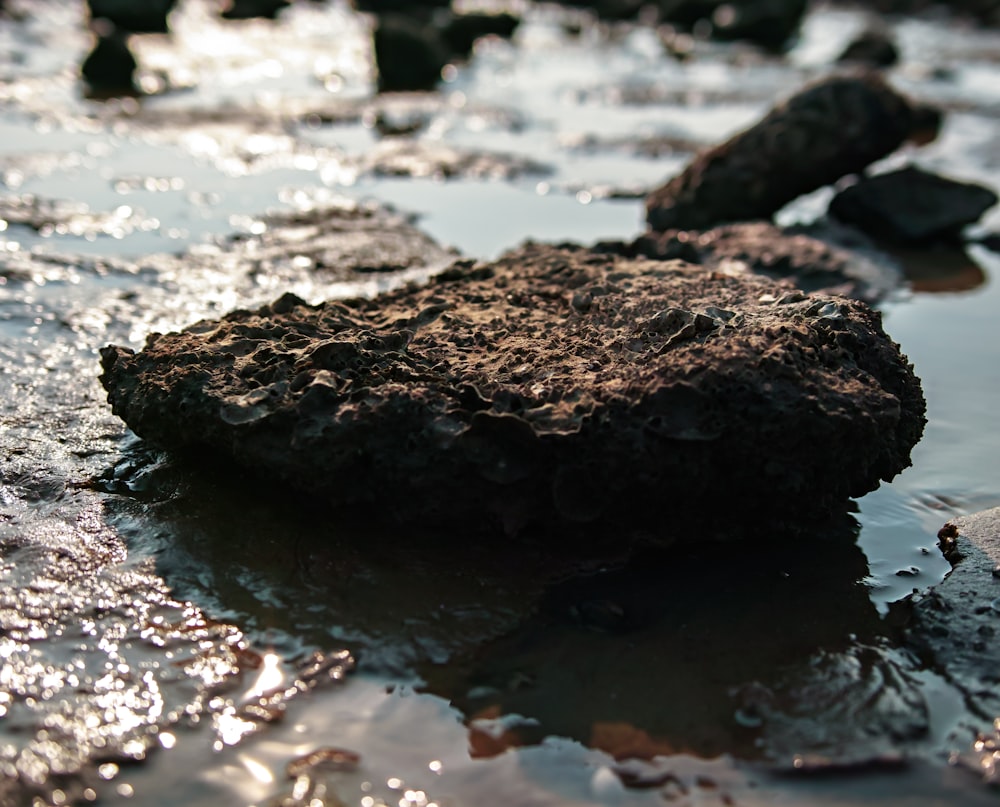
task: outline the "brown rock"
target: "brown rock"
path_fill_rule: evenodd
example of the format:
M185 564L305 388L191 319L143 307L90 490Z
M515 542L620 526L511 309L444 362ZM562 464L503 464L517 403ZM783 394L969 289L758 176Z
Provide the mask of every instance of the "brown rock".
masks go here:
M847 296L873 304L901 285L901 275L889 259L875 259L873 250L861 251L844 247L805 232L780 228L768 222L742 222L716 227L705 231L671 230L662 233L646 232L625 249L631 254L660 259L678 258L700 264L710 269L723 269L730 272L744 270L772 278L787 278L804 291Z
M425 287L401 289L378 298L308 305L290 294L256 311L238 311L169 335L152 334L142 352L111 346L102 350L103 381L115 412L139 435L171 449L199 456L218 455L338 505L375 504L382 513L462 524L467 531L498 520L510 531L533 519L654 525L664 541L682 536L676 525L700 507L699 524L718 517L733 525L807 516L837 508L905 468L924 425L924 403L918 382L895 344L882 332L879 315L860 302L804 295L787 284L705 270L680 262L635 261L574 247L528 246L489 265L456 264Z
M721 223L768 218L793 199L852 174L896 150L905 140L933 138L940 123L937 111L915 105L897 93L875 73L832 77L811 85L770 111L761 121L722 144L699 154L683 172L647 197L647 220L652 230L685 229L706 229Z

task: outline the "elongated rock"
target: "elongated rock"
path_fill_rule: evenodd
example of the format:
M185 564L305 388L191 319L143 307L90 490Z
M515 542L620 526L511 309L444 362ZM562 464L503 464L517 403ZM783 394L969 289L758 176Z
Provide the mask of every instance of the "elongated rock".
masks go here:
M879 315L858 301L805 295L789 285L745 275L733 276L676 261L632 260L579 248L530 245L491 264L457 263L424 287L402 289L377 298L308 305L290 294L256 311L238 311L169 335L152 334L142 352L111 345L102 351L103 381L115 412L138 434L165 447L202 457L217 455L339 505L375 504L382 513L463 524L469 531L497 521L510 532L533 520L652 524L673 540L681 517L703 508L736 524L829 511L903 470L923 429L924 400L911 367L881 329Z
M860 172L874 161L888 155L909 139L923 141L935 137L940 120L938 111L910 103L875 73L831 77L809 86L770 111L761 121L725 142L697 155L683 172L646 197L647 220L651 230L704 229L727 222L767 219L795 198L829 184L846 175Z

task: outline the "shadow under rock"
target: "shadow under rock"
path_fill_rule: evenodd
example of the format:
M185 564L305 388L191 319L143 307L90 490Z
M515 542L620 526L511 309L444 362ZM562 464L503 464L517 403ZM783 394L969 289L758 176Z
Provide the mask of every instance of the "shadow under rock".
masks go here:
M567 736L620 758L648 758L685 752L707 757L723 753L785 765L800 751L843 765L873 758L928 730L926 707L902 660L881 636L883 625L860 580L867 574L867 561L855 542L858 528L853 518L843 514L812 535L772 536L766 545L735 544L641 552L626 567L585 575L548 588L535 614L512 632L446 665L423 664L420 669L430 692L449 698L469 717L472 753L489 757L512 745L531 744L553 735Z
M545 532L504 541L478 540L475 525L433 532L414 524L390 523L378 512L333 513L252 479L174 464L138 444L100 484L108 491L107 514L117 529L156 556L157 570L179 597L191 599L214 616L238 623L255 640L290 656L308 647L345 646L358 656L360 671L424 682L427 691L450 699L469 718L472 755L489 757L509 746L534 743L553 735L567 736L623 759L681 752L785 762L800 749L840 762L877 756L927 732L927 709L906 664L883 638L883 625L863 585L868 563L856 543L858 524L847 512L822 523L790 529L761 524L754 539L653 548L605 539L604 544ZM660 530L676 530L676 521L664 517Z

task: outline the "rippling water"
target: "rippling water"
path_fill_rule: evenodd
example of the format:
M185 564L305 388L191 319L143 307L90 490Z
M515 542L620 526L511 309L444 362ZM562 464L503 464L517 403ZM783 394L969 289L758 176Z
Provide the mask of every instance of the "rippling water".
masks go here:
M288 288L310 300L369 293L435 268L415 267L404 277L318 273L307 250L268 242L276 211L355 210L374 201L416 215L422 231L471 257L492 257L526 239L591 241L635 236L642 228L642 193L679 169L698 145L714 143L756 119L774 100L820 74L866 19L861 12L820 7L786 60L763 57L749 48L698 43L692 60L674 62L651 29L592 25L568 34L565 11L531 6L514 42L486 41L433 97L374 99L367 21L341 3L297 3L276 22L225 23L207 0L180 2L169 36L135 37L145 98L100 102L81 98L77 67L90 46L81 3L9 1L24 14L0 20L0 732L0 803L285 804L509 804L800 803L977 803L991 798L972 773L945 765L950 750L966 750L978 725L956 689L893 645L885 616L892 602L941 580L949 566L936 549L936 532L949 517L1000 504L997 348L1000 257L985 248L903 256L910 286L883 307L887 329L914 363L928 399L929 423L910 470L859 502L859 511L814 546L789 546L765 558L741 549L660 557L637 567L562 569L559 585L541 560L429 537L419 528L376 527L364 512L336 521L299 501L267 501L248 479L177 466L130 435L108 409L96 378L98 349L110 342L140 346L146 335L269 301ZM1000 188L1000 34L907 19L893 25L904 56L890 78L899 88L949 110L942 136L928 148L892 157ZM862 776L796 778L805 752L868 771ZM830 195L822 191L782 212L782 220L810 219ZM380 136L379 120L417 127L407 138ZM996 208L981 227L997 230ZM898 753L914 761L901 773Z

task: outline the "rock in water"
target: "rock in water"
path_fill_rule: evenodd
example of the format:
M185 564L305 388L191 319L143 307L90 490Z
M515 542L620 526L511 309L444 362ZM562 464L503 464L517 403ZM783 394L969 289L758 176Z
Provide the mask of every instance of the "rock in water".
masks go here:
M908 138L919 141L933 138L940 123L939 113L927 107L913 105L874 73L832 77L809 86L769 112L761 121L720 145L699 154L682 173L646 197L647 219L651 230L704 229L727 222L767 219L794 198L829 184L846 175L859 172L869 164L893 152Z
M898 170L862 179L838 193L830 203L829 213L841 221L852 224L872 236L900 243L917 243L936 239L951 240L959 238L962 229L975 222L998 201L997 194L989 188L975 183L965 183L939 176L911 165Z
M102 350L103 382L115 412L138 434L167 448L199 456L221 456L337 505L375 504L382 513L463 525L463 535L493 521L513 533L529 521L598 522L610 525L651 524L662 538L677 539L683 515L728 517L730 525L782 522L836 509L904 469L923 428L924 399L912 369L881 328L879 314L858 301L807 295L782 282L710 271L679 261L633 260L580 248L529 245L490 264L456 263L425 286L402 289L379 297L309 305L289 294L257 311L237 311L176 333L150 336L142 352L112 345Z

